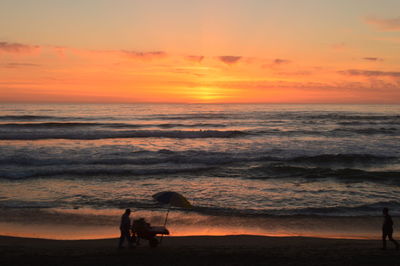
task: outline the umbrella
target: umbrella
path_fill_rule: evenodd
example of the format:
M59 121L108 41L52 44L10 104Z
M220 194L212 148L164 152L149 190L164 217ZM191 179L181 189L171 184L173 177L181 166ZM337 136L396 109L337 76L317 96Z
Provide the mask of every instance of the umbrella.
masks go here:
M152 197L157 201L164 204L168 204L169 206L167 214L165 219L164 226L166 225L170 208L172 206L186 208L191 208L193 207L187 199L179 193L170 191L165 191L154 194Z

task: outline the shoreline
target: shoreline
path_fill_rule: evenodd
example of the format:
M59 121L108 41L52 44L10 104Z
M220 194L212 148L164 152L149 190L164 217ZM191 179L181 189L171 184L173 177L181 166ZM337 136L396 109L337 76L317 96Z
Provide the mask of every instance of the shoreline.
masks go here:
M123 265L225 265L336 265L344 264L349 265L396 265L400 257L400 251L395 250L389 242L387 251L380 250L381 241L375 240L334 239L301 237L271 237L252 235L228 235L226 236L206 236L164 237L162 244L156 248L149 248L147 241L143 241L141 245L133 249L127 248L120 250L117 249L118 238L90 240L52 240L46 239L0 236L0 264L7 265L108 265L114 264Z
M373 241L377 241L381 239L380 237L358 237L334 235L325 235L311 234L307 235L285 234L276 234L272 235L268 234L260 234L242 233L237 234L183 234L165 235L162 237L173 238L179 238L202 237L236 237L244 236L255 237L278 238L306 238L315 239L338 240L356 240ZM57 241L91 241L102 240L119 239L116 232L112 237L108 236L104 237L100 236L96 237L96 236L85 238L55 238L35 235L35 234L30 235L16 234L8 234L0 231L0 238L5 237L11 238L32 239L44 240ZM393 238L397 240L396 236ZM157 235L158 238L161 235Z
M172 236L213 236L236 235L255 235L275 237L309 237L343 239L367 239L376 240L381 238L382 217L311 216L275 216L257 217L225 216L214 216L194 213L178 212L171 212L169 222L167 226ZM119 236L120 210L106 211L77 210L25 209L0 209L0 235L66 240L115 238ZM163 224L165 213L158 211L135 211L131 219L143 217L154 226ZM400 217L392 217L395 225L400 224ZM396 225L394 232L395 240L400 233Z

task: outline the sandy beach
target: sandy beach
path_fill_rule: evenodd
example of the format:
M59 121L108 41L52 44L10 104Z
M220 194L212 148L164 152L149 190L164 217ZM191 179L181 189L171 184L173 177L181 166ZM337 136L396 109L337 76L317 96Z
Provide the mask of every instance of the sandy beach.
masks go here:
M400 251L395 251L390 242L388 251L380 250L380 241L370 240L328 239L296 237L268 237L242 235L238 236L204 236L182 237L168 237L164 238L162 245L154 249L149 248L146 241L135 249L125 248L121 250L116 249L118 239L82 240L51 240L0 236L0 265L397 265L400 258Z

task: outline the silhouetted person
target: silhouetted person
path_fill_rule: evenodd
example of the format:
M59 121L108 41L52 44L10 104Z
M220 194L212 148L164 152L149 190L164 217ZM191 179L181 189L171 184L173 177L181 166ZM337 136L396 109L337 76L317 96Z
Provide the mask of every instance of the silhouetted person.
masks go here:
M131 223L129 215L130 215L131 211L130 209L126 209L124 214L122 215L121 220L120 226L121 236L120 236L118 248L122 248L122 245L125 239L127 240L130 246L132 246L131 236L130 231Z
M389 209L385 207L384 209L383 207L384 223L383 221L382 232L383 250L386 250L386 237L388 237L390 241L392 241L395 245L397 250L399 250L399 244L392 238L393 230L393 222L391 217L389 214Z

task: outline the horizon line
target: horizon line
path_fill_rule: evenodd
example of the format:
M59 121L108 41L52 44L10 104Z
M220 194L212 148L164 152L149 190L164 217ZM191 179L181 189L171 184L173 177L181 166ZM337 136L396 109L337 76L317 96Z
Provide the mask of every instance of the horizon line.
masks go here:
M353 102L355 103L349 102L121 102L71 102L45 101L41 102L37 101L14 101L16 102L8 101L4 102L0 101L0 104L180 104L184 105L185 104L189 105L196 104L212 105L216 104L219 105L228 104L226 105L233 104L256 104L287 105L318 105L322 104L327 105L400 105L400 102L391 103L379 102Z

